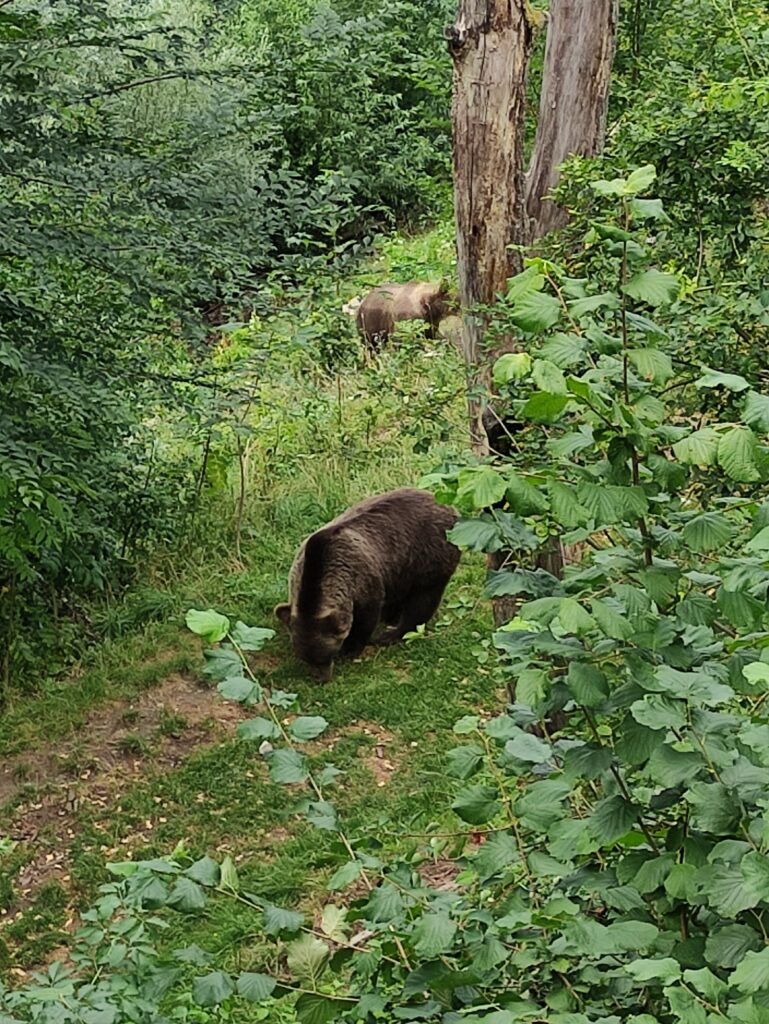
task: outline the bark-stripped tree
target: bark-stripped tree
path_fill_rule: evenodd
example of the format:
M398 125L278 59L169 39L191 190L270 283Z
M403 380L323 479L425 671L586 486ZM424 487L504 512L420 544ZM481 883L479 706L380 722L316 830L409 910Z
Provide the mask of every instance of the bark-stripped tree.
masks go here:
M454 63L453 122L453 149L459 292L464 309L462 345L468 368L471 437L474 450L480 454L489 452L478 393L488 389L490 366L503 343L490 352L484 344L486 317L479 307L490 306L506 286L506 280L520 269L520 260L512 246L530 243L564 222L565 212L542 198L557 180L558 165L573 152L588 155L599 151L603 143L609 82L617 20L616 0L551 0L550 23L546 51L540 118L530 172L524 185L523 158L526 82L532 39L531 13L528 0L459 0L457 19L447 34ZM541 552L537 562L558 575L562 566L562 548L556 536ZM495 621L502 622L515 613L505 598L494 604ZM492 556L491 567L499 567L501 556Z
M611 71L615 45L618 10L617 0L551 0L537 129L532 158L526 178L527 241L535 241L551 231L564 226L568 217L567 211L545 197L557 183L559 166L571 155L591 156L600 152L604 143Z
M463 321L462 347L470 372L470 383L488 383L482 358L485 318L478 307L490 306L499 292L505 289L507 279L520 269L519 259L509 246L519 240L524 204L522 155L527 73L532 35L525 0L460 0L456 21L447 33L454 63L453 118L453 153L459 289L460 300L466 312ZM481 403L470 397L470 415L473 446L483 452L486 438L481 423Z

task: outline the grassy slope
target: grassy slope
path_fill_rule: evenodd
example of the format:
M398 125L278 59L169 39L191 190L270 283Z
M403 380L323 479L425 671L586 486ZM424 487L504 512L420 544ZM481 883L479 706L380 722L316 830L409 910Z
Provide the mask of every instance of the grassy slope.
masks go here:
M276 425L286 447L280 462L260 461L251 483L240 567L217 536L208 553L152 581L166 618L98 650L78 678L47 684L39 698L19 703L0 722L0 756L67 747L106 701L129 701L175 672L187 673L191 688L199 677L200 653L182 626L185 608L213 606L250 624L271 624L271 609L284 595L287 570L299 540L359 497L415 481L441 458L444 446L438 442L418 456L406 430L412 401L440 380L462 375L457 355L444 347L432 353L393 353L375 373L350 370L318 397L318 413L297 421L291 382L276 383L273 394L284 388L286 422ZM341 665L333 682L321 688L311 683L291 656L285 635L278 634L271 647L265 683L297 692L304 713L325 715L332 729L319 748L334 744L330 759L345 772L335 798L349 832L402 843L389 833L417 832L447 816L448 788L441 760L455 718L480 705L493 706L499 699L490 676L479 666L474 649L490 628L487 608L478 601L483 567L467 557L452 583L437 622L427 636L394 649L369 649L361 662ZM57 943L72 900L82 905L105 877L104 859L168 853L181 839L193 853L233 854L247 886L279 903L311 902L336 859L332 834L311 829L291 812L297 793L269 783L264 764L252 745L231 738L192 752L174 772L154 766L151 748L136 751L144 760L141 773L108 802L82 802L67 853L68 876L40 888L33 903L4 928L8 962L27 967ZM223 903L211 908L209 917L169 939L200 944L246 965L256 957L252 913ZM445 271L445 238L440 232L409 245L395 241L375 276L426 276ZM55 844L56 821L38 841L23 840L0 864L0 905L14 906L15 875L42 840ZM445 450L462 446L462 402L448 403L445 413L451 434ZM381 377L406 385L400 394L371 387Z

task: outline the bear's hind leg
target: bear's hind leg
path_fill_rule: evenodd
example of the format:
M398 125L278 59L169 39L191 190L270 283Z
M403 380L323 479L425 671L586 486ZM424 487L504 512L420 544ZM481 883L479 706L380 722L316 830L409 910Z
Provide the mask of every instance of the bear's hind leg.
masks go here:
M397 626L382 633L378 642L382 646L392 645L400 641L406 633L414 631L417 626L427 623L433 616L437 610L447 584L443 583L438 586L410 593L402 609L399 622Z

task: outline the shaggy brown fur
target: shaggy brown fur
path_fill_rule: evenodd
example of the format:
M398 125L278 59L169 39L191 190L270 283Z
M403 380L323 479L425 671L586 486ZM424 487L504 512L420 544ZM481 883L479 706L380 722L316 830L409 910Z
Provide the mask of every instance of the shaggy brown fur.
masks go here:
M289 627L295 652L322 679L330 679L334 659L341 653L358 656L369 642L380 621L392 627L379 637L380 644L392 644L433 616L460 558L459 551L445 536L458 517L452 508L438 504L428 492L405 488L367 499L351 508L303 542L292 565L289 580L289 602L277 606L274 613Z
M386 283L376 288L363 299L356 314L358 328L368 347L376 352L393 336L396 322L410 320L423 320L427 326L426 333L429 338L435 339L438 325L443 318L450 314L452 306L447 290L440 282L413 282L405 284Z

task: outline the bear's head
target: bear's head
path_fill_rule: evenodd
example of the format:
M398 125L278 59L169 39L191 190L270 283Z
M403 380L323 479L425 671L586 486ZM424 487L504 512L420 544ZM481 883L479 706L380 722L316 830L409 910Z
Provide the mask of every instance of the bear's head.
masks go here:
M332 677L334 660L339 654L352 625L352 613L341 610L331 610L311 615L301 615L287 603L276 605L275 614L288 628L291 636L293 649L297 657L308 665L312 676L323 683Z

